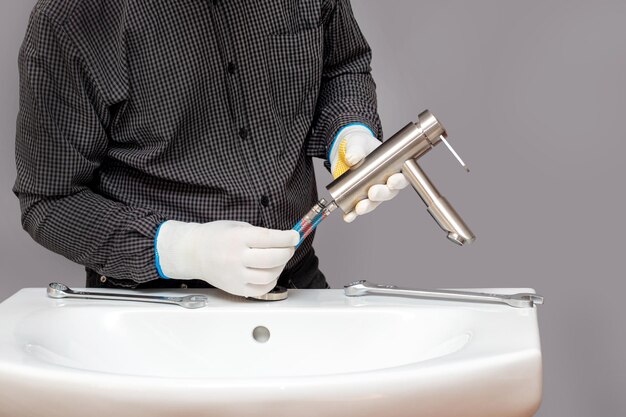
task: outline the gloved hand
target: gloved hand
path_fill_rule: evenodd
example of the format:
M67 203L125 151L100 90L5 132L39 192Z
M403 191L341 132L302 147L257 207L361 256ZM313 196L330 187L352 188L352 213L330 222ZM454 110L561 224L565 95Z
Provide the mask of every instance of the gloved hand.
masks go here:
M351 124L340 130L331 147L329 157L333 177L337 178L353 166L357 164L382 143L375 138L371 130L362 124ZM408 181L401 172L390 176L385 184L376 184L368 189L368 198L357 203L354 210L344 215L344 221L351 222L359 215L368 213L375 209L381 202L389 200L396 196L400 190L408 186Z
M156 267L163 278L190 279L199 279L232 294L243 296L259 296L267 293L274 288L280 274L288 261L293 255L299 239L299 233L293 230L282 231L256 227L244 222L228 221L216 221L202 224L173 221L166 221L159 227L155 241L155 249Z

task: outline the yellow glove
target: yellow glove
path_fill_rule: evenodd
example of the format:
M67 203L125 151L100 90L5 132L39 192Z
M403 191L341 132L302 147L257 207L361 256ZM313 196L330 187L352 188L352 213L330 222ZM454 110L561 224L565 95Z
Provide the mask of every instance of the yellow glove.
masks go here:
M371 130L362 124L350 124L340 130L331 146L329 157L333 177L337 178L353 166L361 162L364 158L381 144L375 137ZM407 186L408 182L402 173L391 175L385 184L376 184L368 189L368 198L358 202L353 211L343 215L344 221L351 222L358 216L371 212L383 201L389 200L396 196L400 190Z

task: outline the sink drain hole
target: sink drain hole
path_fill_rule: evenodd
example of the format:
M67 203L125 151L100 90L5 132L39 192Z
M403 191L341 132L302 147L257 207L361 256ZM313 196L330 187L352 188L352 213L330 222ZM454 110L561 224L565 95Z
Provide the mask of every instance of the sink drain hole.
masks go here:
M254 339L255 340L260 343L265 343L269 340L270 336L270 332L269 329L263 326L258 326L252 330L252 335Z

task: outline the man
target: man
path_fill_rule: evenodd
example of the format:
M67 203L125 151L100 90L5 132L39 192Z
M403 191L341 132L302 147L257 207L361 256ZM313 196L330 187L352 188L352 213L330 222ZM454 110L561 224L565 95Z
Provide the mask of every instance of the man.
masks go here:
M264 294L278 284L293 288L328 288L312 246L312 234L296 249L299 234L290 229L318 199L311 157L323 157L336 176L378 146L382 133L376 107L375 85L370 74L371 52L353 16L349 0L257 1L235 0L191 1L154 0L39 0L33 11L19 58L21 89L16 144L17 178L14 189L21 203L23 226L35 240L47 248L87 267L87 286L140 288L215 286L236 295L251 296ZM391 198L407 183L400 173L386 183L372 187L368 198L344 218L349 221Z

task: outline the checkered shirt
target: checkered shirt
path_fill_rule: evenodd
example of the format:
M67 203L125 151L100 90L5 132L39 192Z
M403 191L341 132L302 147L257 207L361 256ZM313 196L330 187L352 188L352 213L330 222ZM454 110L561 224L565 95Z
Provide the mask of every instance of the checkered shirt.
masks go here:
M16 152L17 176L14 189L21 206L23 227L41 245L99 273L129 283L140 283L159 278L154 262L154 236L159 224L170 219L189 222L237 220L268 228L289 229L304 215L317 199L312 157L326 158L330 143L341 127L352 122L364 123L382 137L370 64L371 51L354 18L349 0L39 0L33 11L19 55L20 107L17 123ZM308 237L287 265L287 271L311 249L313 236Z

